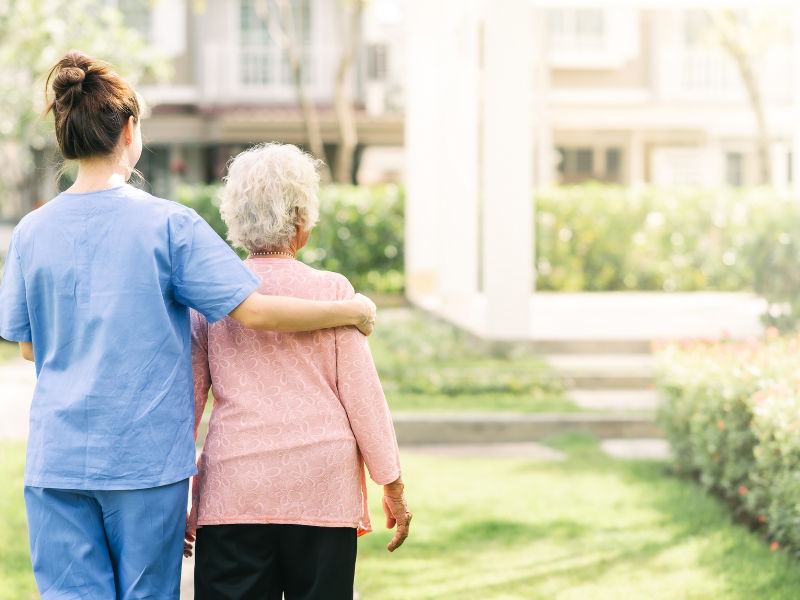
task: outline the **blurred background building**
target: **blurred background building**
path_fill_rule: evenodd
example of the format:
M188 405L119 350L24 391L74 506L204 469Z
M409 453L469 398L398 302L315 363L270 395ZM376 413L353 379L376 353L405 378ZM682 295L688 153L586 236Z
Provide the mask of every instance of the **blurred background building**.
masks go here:
M228 159L253 143L278 141L308 146L307 131L289 63L257 0L210 0L199 10L180 0L163 0L156 9L146 0L120 0L127 18L174 56L175 76L170 85L142 87L142 92L152 106L152 116L143 123L149 151L145 153L140 168L156 195L168 196L177 183L212 182L222 177ZM354 35L355 54L344 83L353 106L358 143L353 150L351 180L367 183L402 180L403 111L403 43L400 7L391 1L365 5L355 32L344 31L343 3L338 0L291 0L290 9L296 31L294 36L302 61L302 81L307 99L315 105L327 164L335 171L340 133L335 107L337 68Z
M714 25L702 8L658 8L548 7L536 9L528 26L540 67L536 72L536 95L530 107L537 127L536 184L573 183L589 179L630 184L754 185L759 183L758 129L751 102L733 56L722 44L712 42ZM139 167L155 195L168 196L178 183L210 182L221 178L227 159L250 144L271 140L306 144L307 134L289 63L257 0L208 0L200 5L182 0L117 0L126 22L171 57L175 75L168 85L141 86L153 112L144 125L148 148ZM407 39L422 27L418 5L445 6L442 1L377 0L365 4L358 20L355 54L345 84L354 109L358 142L353 154L352 180L368 183L404 180L404 115L406 88L415 76L407 71ZM327 161L335 169L339 129L335 108L337 67L354 33L343 28L345 3L340 0L291 0L295 42L302 57L304 93L316 108ZM781 188L792 180L791 153L794 107L792 38L787 30L771 39L758 59L759 86L771 151L771 183ZM485 7L467 0L478 27ZM36 200L46 200L53 192L46 177Z
M533 196L536 187L594 181L631 186L772 186L779 190L797 183L800 136L800 11L790 2L775 0L755 9L738 0L697 2L553 2L525 0L115 0L124 23L169 59L174 74L168 81L144 80L137 83L151 110L142 125L147 147L138 166L144 177L143 186L156 195L173 199L179 185L219 182L229 158L254 143L273 141L300 144L330 165L322 180L362 184L403 183L406 190L405 233L405 290L410 298L478 332L496 336L526 337L530 331L529 296L535 286ZM12 222L56 194L54 173L58 163L54 140L45 136L30 140L34 169L4 190L3 219Z

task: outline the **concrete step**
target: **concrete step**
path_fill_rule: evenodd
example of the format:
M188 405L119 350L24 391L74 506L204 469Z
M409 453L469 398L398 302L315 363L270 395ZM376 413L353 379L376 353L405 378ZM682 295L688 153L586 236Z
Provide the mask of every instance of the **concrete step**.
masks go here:
M567 396L578 406L586 410L623 411L655 411L658 407L659 398L656 390L636 389L577 389L568 391Z
M564 380L566 387L570 389L601 390L644 390L654 387L655 356L647 354L625 354L609 355L583 354L571 355L557 354L543 356L550 370L550 374Z
M662 432L656 427L653 414L633 413L594 414L590 413L542 413L538 414L518 413L429 414L419 414L405 413L392 416L398 443L405 444L524 442L537 442L553 436L574 432L586 433L601 439L624 438L662 438Z
M543 354L607 354L611 355L618 354L650 354L652 346L652 339L536 339L525 344L535 352Z

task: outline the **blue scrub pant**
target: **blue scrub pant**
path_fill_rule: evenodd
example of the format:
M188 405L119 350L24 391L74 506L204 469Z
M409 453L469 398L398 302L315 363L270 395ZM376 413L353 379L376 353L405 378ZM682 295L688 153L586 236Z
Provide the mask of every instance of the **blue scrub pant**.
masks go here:
M189 479L161 487L136 490L94 491L25 487L24 493L34 574L42 599L75 600L179 600L181 569Z

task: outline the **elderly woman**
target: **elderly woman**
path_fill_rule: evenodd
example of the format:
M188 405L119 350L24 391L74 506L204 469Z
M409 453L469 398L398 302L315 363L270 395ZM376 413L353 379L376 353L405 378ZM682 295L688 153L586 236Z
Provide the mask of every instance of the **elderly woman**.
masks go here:
M196 530L195 598L257 599L316 600L352 600L357 537L372 530L366 496L365 463L375 483L384 486L383 506L389 528L398 526L388 550L394 551L407 537L411 515L404 500L399 455L390 415L365 337L351 326L294 334L247 330L230 317L210 325L201 314L192 314L192 346L197 424L201 419L212 386L214 401L208 432L194 482L188 537ZM221 211L233 243L251 253L245 263L262 281L259 294L321 300L353 298L354 290L343 275L316 270L296 260L296 253L303 247L318 216L318 174L316 161L292 145L265 144L244 152L231 163Z

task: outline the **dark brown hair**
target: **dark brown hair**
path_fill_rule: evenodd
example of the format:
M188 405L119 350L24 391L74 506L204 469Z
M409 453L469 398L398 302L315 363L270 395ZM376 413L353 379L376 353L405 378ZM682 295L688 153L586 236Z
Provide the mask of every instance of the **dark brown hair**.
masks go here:
M112 155L124 126L131 116L138 123L141 109L133 87L115 72L110 64L93 58L78 50L71 50L49 71L45 88L47 107L42 115L54 112L56 138L62 154L66 159L75 160ZM49 86L52 78L52 93Z

